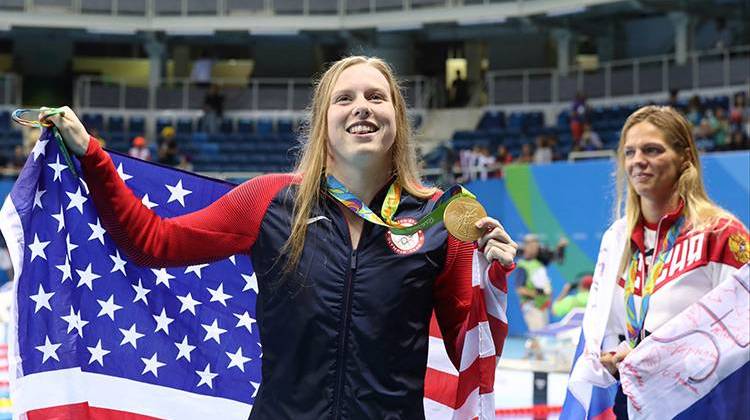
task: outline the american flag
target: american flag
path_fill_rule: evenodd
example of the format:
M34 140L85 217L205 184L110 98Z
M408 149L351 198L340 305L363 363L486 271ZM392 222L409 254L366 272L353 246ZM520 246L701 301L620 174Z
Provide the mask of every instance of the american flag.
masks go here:
M221 412L221 418L247 419L260 383L262 348L255 319L255 304L259 288L248 255L238 255L211 264L156 269L137 266L119 251L101 224L85 183L66 164L63 152L50 130L44 130L0 212L0 224L16 268L14 320L9 341L11 393L15 413L31 418L156 418L203 419ZM428 419L494 418L494 369L506 331L505 307L506 287L488 281L486 261L475 251L473 280L476 301L463 339L460 375L449 361L437 328L431 328L430 351L424 403ZM145 205L162 217L173 217L203 208L233 188L231 184L139 160L112 152L111 157L120 176ZM73 159L74 170L80 174L78 163Z

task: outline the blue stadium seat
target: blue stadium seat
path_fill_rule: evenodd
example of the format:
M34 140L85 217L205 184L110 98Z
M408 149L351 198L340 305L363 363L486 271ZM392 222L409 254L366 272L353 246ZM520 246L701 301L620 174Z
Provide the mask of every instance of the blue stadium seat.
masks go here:
M249 134L255 132L255 121L245 118L239 118L237 125L237 132L241 134Z
M506 124L505 117L505 113L502 111L488 111L483 114L477 126L477 130L487 130L500 129L504 128Z
M98 113L94 114L82 114L82 122L87 129L93 128L101 132L104 128L104 119L102 114Z
M128 122L128 132L132 135L137 135L145 133L145 121L144 117L140 116L130 116Z
M272 119L263 118L258 120L256 127L256 132L261 135L266 135L274 133L274 125Z
M191 118L182 117L177 120L176 127L176 132L181 133L189 133L193 131L193 122L192 118Z
M281 119L277 120L277 133L282 134L286 134L293 133L294 131L294 124L292 120L286 119Z
M121 133L125 132L125 125L123 116L117 115L113 115L108 118L107 128L109 133Z
M221 132L226 134L230 134L234 132L234 121L230 118L224 117L226 118L222 118L220 126L220 130Z
M1 112L0 113L0 134L10 131L11 127L11 113L8 111L3 111Z

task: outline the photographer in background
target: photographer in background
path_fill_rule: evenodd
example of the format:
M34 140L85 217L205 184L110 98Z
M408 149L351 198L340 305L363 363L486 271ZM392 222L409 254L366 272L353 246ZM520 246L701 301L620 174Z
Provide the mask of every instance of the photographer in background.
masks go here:
M524 237L522 246L521 257L518 262L518 269L515 273L515 278L516 289L520 298L522 312L529 331L535 331L547 325L549 321L548 310L551 303L551 283L545 266L555 262L562 262L564 258L564 252L568 242L565 238L561 238L556 247L551 249L541 245L538 236L530 233Z

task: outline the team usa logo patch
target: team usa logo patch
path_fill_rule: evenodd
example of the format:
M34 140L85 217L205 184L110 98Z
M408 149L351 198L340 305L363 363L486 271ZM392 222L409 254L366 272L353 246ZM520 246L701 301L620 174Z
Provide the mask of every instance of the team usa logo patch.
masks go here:
M736 260L742 264L744 264L750 261L750 245L747 236L741 233L734 233L729 236L728 243L729 248L733 255Z
M386 231L386 241L388 245L394 253L402 255L409 255L419 250L424 245L424 234L421 230L411 235L400 235L394 234L390 231ZM396 221L405 226L412 226L418 222L412 218L404 218Z

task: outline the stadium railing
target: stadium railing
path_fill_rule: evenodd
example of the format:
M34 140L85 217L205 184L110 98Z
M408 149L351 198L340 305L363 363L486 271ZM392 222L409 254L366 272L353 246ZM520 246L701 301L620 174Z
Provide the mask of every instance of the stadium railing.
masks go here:
M750 46L746 45L723 49L689 52L687 64L680 65L676 62L674 54L604 62L594 68L574 67L565 75L555 69L527 69L488 72L486 80L489 105L544 103L566 102L573 100L577 92L583 92L589 99L634 96L676 90L689 90L746 85L750 85Z

